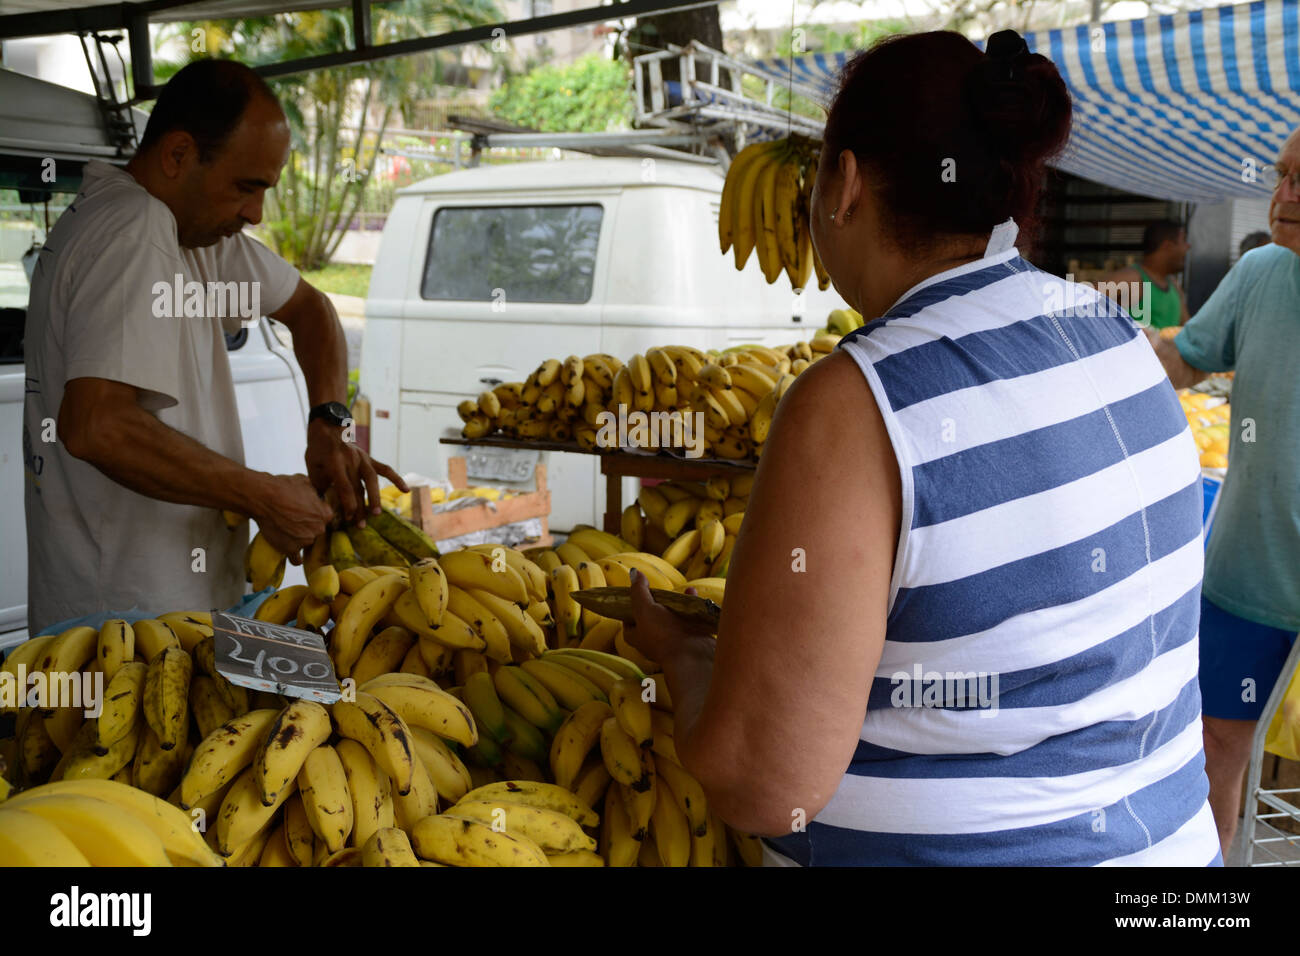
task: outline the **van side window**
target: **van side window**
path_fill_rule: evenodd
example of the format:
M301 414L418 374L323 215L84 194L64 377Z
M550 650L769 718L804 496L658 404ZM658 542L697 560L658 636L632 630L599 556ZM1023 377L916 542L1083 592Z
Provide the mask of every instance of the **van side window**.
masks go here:
M595 259L604 209L600 204L566 205L446 207L438 209L434 217L421 288L422 298L436 300L583 303L591 299Z

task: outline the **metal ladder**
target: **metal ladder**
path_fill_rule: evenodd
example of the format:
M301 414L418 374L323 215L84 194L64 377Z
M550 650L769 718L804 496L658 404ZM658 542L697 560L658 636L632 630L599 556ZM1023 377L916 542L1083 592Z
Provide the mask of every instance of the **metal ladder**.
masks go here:
M1267 733L1275 714L1281 706L1287 690L1300 662L1300 636L1298 636L1267 701L1254 733L1247 782L1242 836L1245 866L1300 866L1300 852L1285 856L1273 850L1276 845L1283 843L1296 850L1300 850L1300 833L1288 833L1278 828L1271 821L1287 818L1300 825L1300 806L1282 797L1300 793L1300 788L1262 789L1260 785ZM1269 855L1271 859L1259 862L1254 861L1256 849ZM1257 828L1266 829L1270 835L1263 837L1256 836ZM1260 804L1264 805L1267 812L1260 812Z
M667 49L634 57L635 122L636 126L736 132L738 149L748 142L777 138L791 131L821 140L825 124L773 105L778 88L820 103L824 95L815 87L775 76L693 40L684 46L669 45ZM764 84L763 98L750 97L742 89L742 77L753 76ZM664 81L663 66L667 60L678 60L680 83Z

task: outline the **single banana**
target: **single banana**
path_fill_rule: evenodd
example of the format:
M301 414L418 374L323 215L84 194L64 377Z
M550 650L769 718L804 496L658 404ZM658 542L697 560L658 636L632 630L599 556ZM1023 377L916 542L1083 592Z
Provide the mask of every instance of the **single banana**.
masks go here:
M500 826L510 835L529 839L543 850L553 853L575 852L582 850L596 850L596 841L584 833L580 825L565 814L548 809L518 804L505 804L490 800L478 801L462 800L446 811L444 815L478 822L494 828Z
M785 162L778 168L774 182L772 202L775 226L775 236L779 262L790 276L793 284L799 261L798 241L800 237L798 226L800 217L798 204L799 194L799 170L797 162Z
M370 837L362 848L362 867L418 867L420 863L413 850L407 835L401 828L385 828L377 831Z
M737 166L731 174L736 176L736 198L732 215L732 237L734 260L737 269L742 270L755 245L756 239L754 210L758 203L759 177L777 160L779 143L774 142L754 144L754 152L747 162Z
M569 640L577 640L583 610L571 596L572 592L580 588L577 572L573 567L565 565L552 572L551 585L554 596L554 613L558 626L562 628ZM583 560L582 565L590 564Z
M409 729L400 716L379 698L367 692L358 692L355 702L339 701L332 705L330 714L340 736L357 741L365 747L381 770L388 776L397 792L406 795L412 786L413 760Z
M132 625L135 641L136 654L149 664L164 651L169 648L183 649L180 640L170 625L155 619L141 619Z
M129 623L121 619L112 619L104 623L99 630L96 657L105 676L105 680L111 682L117 672L124 664L133 660L135 653L135 642L134 631Z
M168 647L150 661L147 667L143 685L142 710L145 721L158 738L162 750L171 750L184 741L189 722L188 694L192 671L192 658L180 646Z
M105 747L100 747L92 743L86 746L78 746L76 750L66 755L60 778L65 781L92 779L108 780L126 768L131 768L134 760L141 736L145 729L142 721L136 720L124 734Z
M395 713L411 728L422 728L463 746L471 746L478 742L479 733L472 713L464 703L446 692L430 679L406 674L390 674L373 680L362 686L362 690L378 699Z
M254 619L276 625L284 625L295 618L303 599L308 592L307 585L291 585L275 592L262 601L254 614Z
M181 779L188 758L186 748L176 747L165 749L154 731L147 726L142 728L136 748L132 770L132 785L153 795L162 797L174 791Z
M348 602L338 623L330 633L330 649L339 677L347 677L363 649L365 642L374 626L393 606L401 595L407 592L407 586L400 576L394 574L383 576L362 586Z
M312 828L302 800L300 784L299 791L287 799L283 805L282 819L283 817L282 831L279 835L285 854L292 863L299 866L311 866L315 853L316 836ZM273 834L272 843L277 838Z
M662 554L663 560L677 568L682 569L700 546L701 538L701 530L694 528L679 535Z
M351 677L357 684L361 685L380 675L397 671L408 653L415 647L417 639L415 634L402 626L389 626L368 641L352 670Z
M595 827L600 819L591 806L580 801L574 793L558 785L545 782L511 780L491 783L472 789L461 798L460 803L484 803L529 806L553 811L564 815L584 827Z
M450 803L463 798L473 787L470 771L456 754L441 738L424 728L412 727L412 743L418 757L431 779L439 797Z
M271 824L282 804L297 788L296 780L281 790L275 802L268 806L262 803L259 786L254 778L254 768L250 766L244 770L231 786L224 799L217 816L217 851L229 858L235 856L235 851L241 850Z
M770 285L779 276L782 268L778 245L775 200L776 176L785 165L785 156L779 156L766 164L761 171L755 187L756 194L753 210L755 237L755 252L766 280Z
M616 635L621 632L623 622L608 618L601 618L594 627L585 633L578 648L600 651L607 651L612 648Z
M390 545L403 555L417 560L428 559L436 559L439 555L435 540L415 523L407 520L392 510L381 507L380 513L367 515L367 527L371 527Z
M189 612L169 612L158 616L158 620L168 625L176 635L183 649L192 654L194 649L200 642L213 635L210 612L191 611Z
M254 536L247 549L245 562L246 568L246 578L251 584L254 592L261 591L268 587L280 587L288 557L271 546L260 530Z
M88 867L92 865L76 845L58 826L41 816L16 809L6 809L0 820L0 867Z
M573 786L573 793L581 802L589 806L600 806L611 778L602 760L597 756L588 758L578 773Z
M329 564L323 564L312 573L308 581L309 594L317 601L323 604L329 604L339 592L340 582L338 570Z
M641 792L652 785L651 775L646 768L637 742L622 729L616 717L610 716L602 723L600 731L600 742L601 754L612 779L621 785L629 787Z
M534 764L546 764L548 757L548 747L546 741L539 728L529 722L511 708L503 706L506 728L509 738L505 745L507 752L504 758L508 761L512 755ZM507 772L514 775L507 765ZM545 779L541 775L536 779Z
M621 535L630 542L636 550L641 550L644 542L645 520L639 504L635 503L627 506L622 513L620 524Z
M634 836L631 823L619 787L611 785L606 789L601 842L601 851L609 867L635 867L641 847L640 840Z
M548 660L557 663L566 658L573 657L582 658L599 665L608 670L612 671L620 677L633 678L639 682L644 680L646 676L645 672L635 664L617 654L577 648L569 648L550 652L547 656Z
M475 597L458 586L450 586L446 610L468 623L485 643L484 656L497 661L509 661L511 644L507 629L498 617Z
M431 776L423 762L417 759L412 764L411 787L406 794L393 794L392 798L396 827L409 832L420 819L437 813L439 796Z
M588 754L600 737L604 721L614 715L608 703L597 700L591 700L577 708L555 732L549 755L549 763L556 785L572 791Z
M540 567L521 552L513 548L494 544L470 545L470 549L497 558L499 549L507 564L520 574L523 579L531 601L541 601L547 598L547 577Z
M621 728L642 749L651 747L654 738L651 708L643 696L641 683L633 678L624 678L613 685L610 694L610 705Z
M328 745L320 745L308 755L298 774L298 793L305 818L315 835L331 854L344 848L353 829L354 807L343 762L335 748Z
M328 740L332 730L329 712L320 703L299 699L291 702L279 712L273 720L252 761L254 777L262 804L269 806L281 803L280 794L295 781L307 757L315 748Z
M413 592L407 590L398 597L385 620L388 624L397 624L414 632L423 640L428 640L452 649L464 649L481 650L486 648L486 642L468 623L448 610L443 613L441 623L436 629L429 626Z
M692 833L684 812L674 799L657 799L652 812L650 832L665 867L685 867L690 864L692 857Z
M507 726L504 706L497 694L491 675L485 670L469 677L463 686L462 695L465 705L468 706L481 733L486 733L499 744L504 745L512 738Z
M344 738L334 747L344 768L347 785L353 808L353 825L350 841L353 847L362 847L377 830L395 826L395 816L390 780L380 769L366 748L355 740Z
M644 758L649 769L649 784L644 791L619 784L612 784L610 789L618 792L626 809L634 838L643 840L647 837L649 825L658 796L657 778L653 771L653 762L647 753Z
M345 531L360 561L371 566L407 567L410 562L405 554L390 543L369 522L365 527L347 526Z
M259 709L250 711L234 718L212 732L197 746L181 781L180 806L184 811L196 806L206 797L226 787L250 765L279 711L272 709Z
M129 659L117 671L105 688L102 710L97 722L98 747L103 752L133 729L141 717L146 664Z
M664 794L677 802L690 824L691 832L697 836L703 836L708 829L709 815L707 801L702 787L687 771L674 761L661 755L655 755L654 760L655 768L661 785L665 784L669 794Z
M427 817L417 823L411 835L411 842L417 854L422 858L449 865L462 866L549 866L545 854L535 843L526 838L496 831L490 826L471 820L441 814Z
M502 598L493 592L477 589L470 589L468 593L496 617L506 629L508 640L513 647L535 654L542 654L546 649L546 636L540 624L519 604Z

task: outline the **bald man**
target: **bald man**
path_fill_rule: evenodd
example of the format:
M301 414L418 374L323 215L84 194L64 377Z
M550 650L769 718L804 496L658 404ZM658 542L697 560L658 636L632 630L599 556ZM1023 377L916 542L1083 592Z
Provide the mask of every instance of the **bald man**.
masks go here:
M1237 828L1242 782L1256 725L1300 626L1300 403L1300 267L1300 129L1287 139L1274 165L1279 175L1270 206L1271 244L1246 252L1209 299L1172 341L1161 341L1152 329L1147 333L1175 388L1191 387L1213 371L1234 370L1229 466L1206 552L1199 639L1204 741L1210 797L1225 860Z
M226 531L222 508L252 517L271 545L293 556L324 532L335 511L322 498L332 488L344 517L363 521L367 506L377 511L379 473L402 485L397 475L346 440L346 348L343 330L327 297L301 279L294 268L241 231L261 221L264 192L276 184L289 153L290 129L274 94L252 70L232 61L200 60L179 71L161 92L136 154L124 170L99 161L87 164L81 190L48 236L35 267L26 330L27 389L24 416L30 632L66 619L107 610L205 609L232 605L243 592L242 552L247 541ZM289 328L313 408L307 429L306 475L272 475L245 468L239 416L224 335L268 314Z

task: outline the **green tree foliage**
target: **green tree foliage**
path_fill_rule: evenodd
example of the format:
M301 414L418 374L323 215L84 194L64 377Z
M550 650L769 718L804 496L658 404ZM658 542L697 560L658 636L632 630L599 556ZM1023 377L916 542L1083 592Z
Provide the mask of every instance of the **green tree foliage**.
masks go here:
M491 109L503 121L545 132L601 132L629 128L633 112L629 65L592 54L567 65L544 65L511 80L492 94L489 103Z

